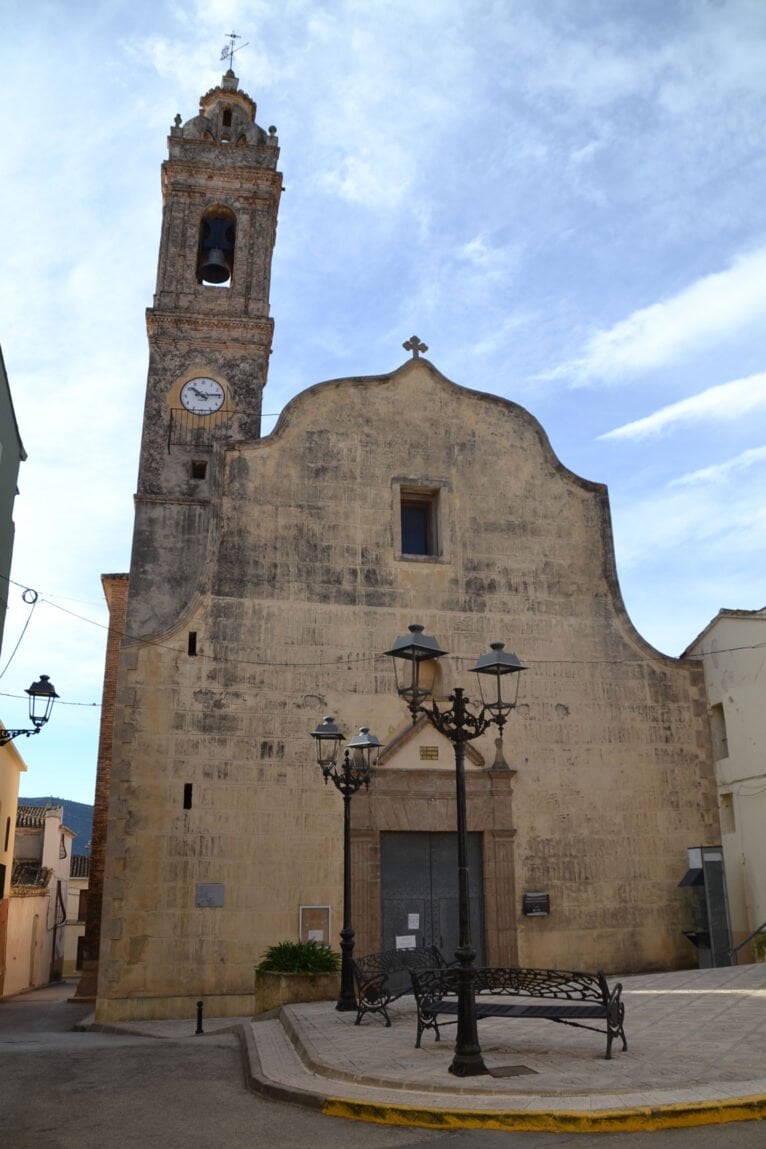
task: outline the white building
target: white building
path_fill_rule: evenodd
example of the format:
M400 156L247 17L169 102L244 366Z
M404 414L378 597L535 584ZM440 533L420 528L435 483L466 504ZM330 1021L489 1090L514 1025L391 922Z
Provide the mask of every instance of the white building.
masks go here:
M683 657L700 658L703 662L715 761L732 943L735 947L766 922L766 707L763 700L766 677L766 607L759 610L721 610L686 650ZM740 951L739 961L751 959L752 951L748 945Z
M90 856L73 854L71 858L71 864L69 876L65 932L63 974L64 978L79 974L82 968L82 940L85 932L90 863Z
M62 978L64 957L64 929L72 845L75 834L62 824L63 808L59 806L22 806L18 807L13 868L8 914L5 981L2 994L9 996Z

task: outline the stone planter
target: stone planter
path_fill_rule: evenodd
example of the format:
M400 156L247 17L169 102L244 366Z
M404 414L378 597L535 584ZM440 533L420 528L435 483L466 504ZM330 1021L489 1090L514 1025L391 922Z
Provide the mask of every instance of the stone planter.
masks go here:
M325 1000L332 1001L338 997L340 989L340 972L326 973L286 973L255 970L255 1015L275 1009L284 1004Z

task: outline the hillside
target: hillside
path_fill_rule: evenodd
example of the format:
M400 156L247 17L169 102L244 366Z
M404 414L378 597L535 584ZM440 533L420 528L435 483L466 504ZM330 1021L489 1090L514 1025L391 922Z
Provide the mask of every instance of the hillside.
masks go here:
M52 796L19 798L19 806L42 806L46 805L63 806L64 810L63 822L65 826L75 832L77 836L73 843L73 854L80 855L85 855L89 853L88 848L91 838L93 814L93 806Z

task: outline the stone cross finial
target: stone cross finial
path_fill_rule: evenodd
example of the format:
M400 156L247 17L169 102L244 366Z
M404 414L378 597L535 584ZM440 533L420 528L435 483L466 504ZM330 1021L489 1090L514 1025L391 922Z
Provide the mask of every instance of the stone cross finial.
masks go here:
M403 343L403 348L412 352L412 357L415 358L419 357L420 352L425 352L428 350L428 346L421 342L417 335L413 335L409 340Z

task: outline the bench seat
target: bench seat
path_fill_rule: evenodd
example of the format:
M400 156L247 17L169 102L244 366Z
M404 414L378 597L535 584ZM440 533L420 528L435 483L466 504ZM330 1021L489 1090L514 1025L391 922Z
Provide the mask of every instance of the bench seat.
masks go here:
M519 967L479 967L474 972L474 992L477 1018L540 1018L595 1031L606 1035L606 1059L610 1059L613 1039L620 1036L625 1051L627 1046L624 1030L624 1004L621 1000L621 986L618 982L611 991L603 975L568 971L526 969ZM459 1007L457 997L461 974L459 968L428 970L411 970L410 974L418 1012L417 1048L426 1029L434 1030L436 1041L440 1039L438 1018L442 1015L457 1016ZM593 1020L604 1020L603 1028L586 1023Z

